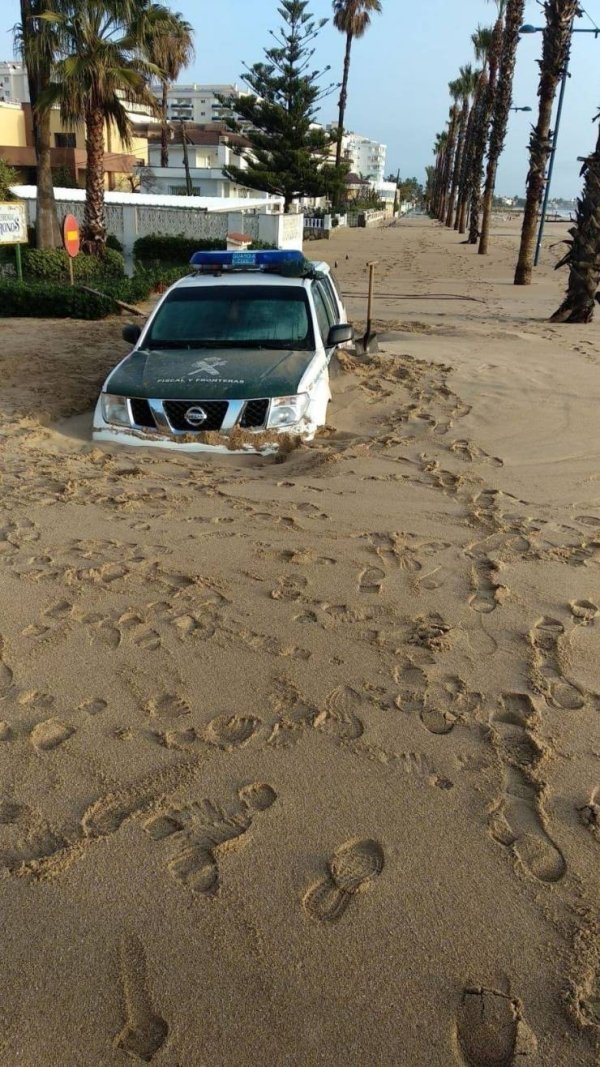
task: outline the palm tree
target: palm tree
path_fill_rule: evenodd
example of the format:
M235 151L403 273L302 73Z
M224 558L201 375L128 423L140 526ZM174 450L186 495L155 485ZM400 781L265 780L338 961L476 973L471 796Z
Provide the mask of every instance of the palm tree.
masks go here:
M40 96L37 107L43 112L58 104L63 122L73 125L83 117L86 130L86 197L82 230L82 250L102 254L106 240L106 220L104 198L104 127L115 127L125 145L131 143L131 126L126 107L127 103L143 104L155 113L158 105L149 87L150 77L160 77L161 71L147 59L149 42L160 32L169 33L172 14L163 5L136 0L58 0L56 11L43 16L55 29L58 45L52 80Z
M460 111L458 103L461 97L461 86L460 79L456 79L448 84L451 98L453 102L449 110L448 137L445 150L444 168L442 178L442 192L438 219L444 223L446 214L450 186L452 178Z
M50 26L40 23L40 17L51 8L51 0L20 0L21 23L15 29L16 46L26 66L32 112L32 121L37 170L36 177L37 187L36 242L38 248L52 248L62 243L54 194L51 165L51 152L50 115L40 113L36 106L40 93L49 80L54 54L54 35Z
M502 47L505 0L496 0L498 15L492 32L488 55L488 74L486 87L480 104L476 121L474 158L471 179L471 193L469 209L469 230L468 243L476 245L480 235L480 218L482 202L482 188L484 176L484 163L490 131L490 124L496 92Z
M434 217L439 217L442 193L442 181L445 169L446 150L448 141L448 131L446 130L437 134L435 139L433 152L436 158L435 173L433 184L433 188L431 212Z
M486 97L488 81L488 59L492 40L493 28L486 28L479 26L471 36L476 60L483 64L478 76L467 128L458 196L455 227L461 234L465 232L467 210L471 195L482 106Z
M514 280L517 285L531 284L537 224L543 195L546 166L551 150L551 138L550 127L556 90L567 66L572 34L573 23L579 8L578 0L545 0L546 25L544 30L539 90L539 108L537 124L533 129L530 140L530 160L524 213L519 254Z
M338 138L336 149L336 167L341 165L342 140L348 92L348 84L352 44L353 40L363 37L371 23L371 15L375 13L380 14L382 10L381 0L333 0L334 17L333 21L336 28L346 36L346 46L342 81L339 101Z
M167 106L169 85L177 80L182 69L189 65L194 56L193 29L180 13L172 13L172 28L170 32L158 32L150 36L148 51L148 58L163 72L160 78L162 89L161 112L161 167L169 167Z
M479 254L487 254L488 249L492 207L498 163L504 147L512 96L512 89L517 50L525 6L525 0L507 0L498 81L495 95L483 205L483 210Z
M460 68L460 76L458 80L462 99L462 108L459 116L456 152L453 170L452 179L446 214L446 226L450 228L453 224L454 209L459 182L462 170L465 142L470 112L472 94L476 88L479 72L474 72L470 64Z
M568 254L557 264L557 268L569 264L570 272L566 298L551 318L553 322L586 323L592 321L595 301L600 299L597 291L600 284L600 126L594 153L583 160L582 173L585 177L582 195L578 202L576 221L574 227L570 229L571 237ZM598 114L593 121L600 119Z

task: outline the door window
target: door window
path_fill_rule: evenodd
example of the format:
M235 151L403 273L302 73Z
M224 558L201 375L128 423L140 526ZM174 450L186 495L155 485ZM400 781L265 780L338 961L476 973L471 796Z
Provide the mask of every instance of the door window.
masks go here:
M333 311L322 290L320 283L313 285L313 296L319 329L324 345L326 344L330 328L334 321Z
M333 309L335 322L339 322L340 318L340 312L341 298L338 298L331 280L330 277L325 277L321 282L326 296Z

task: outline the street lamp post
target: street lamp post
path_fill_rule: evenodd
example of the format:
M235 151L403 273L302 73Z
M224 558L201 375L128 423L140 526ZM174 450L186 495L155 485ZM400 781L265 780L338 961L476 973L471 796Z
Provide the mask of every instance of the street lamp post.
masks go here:
M551 147L544 195L539 226L534 261L534 266L538 266L540 257L547 209L548 205L558 137L567 81L570 76L569 70L570 58L570 42L561 82L554 130L551 134ZM543 33L545 28L526 24L521 27L521 34ZM600 29L575 28L571 25L571 35L575 33L593 33L596 39L600 34Z

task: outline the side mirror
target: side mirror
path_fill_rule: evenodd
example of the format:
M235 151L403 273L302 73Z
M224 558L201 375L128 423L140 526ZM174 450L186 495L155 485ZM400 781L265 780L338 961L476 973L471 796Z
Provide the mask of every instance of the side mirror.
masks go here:
M140 326L133 324L128 324L122 328L122 336L125 341L132 344L136 344L142 332L142 330Z
M331 327L327 339L327 348L334 347L350 342L354 339L354 328L349 324L339 324Z

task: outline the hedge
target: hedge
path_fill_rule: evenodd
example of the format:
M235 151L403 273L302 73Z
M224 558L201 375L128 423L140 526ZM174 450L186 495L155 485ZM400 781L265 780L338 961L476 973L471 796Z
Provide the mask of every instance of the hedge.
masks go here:
M22 249L23 271L26 279L60 283L69 279L68 255L64 249L39 249L27 247ZM124 259L122 254L108 247L102 257L80 253L73 261L74 277L80 281L91 281L106 277L118 277L124 275Z
M205 239L189 238L182 235L163 235L151 234L136 240L133 251L135 260L139 263L149 266L166 263L170 265L188 264L194 252L202 251L225 250L226 242L222 239L209 240Z
M0 280L0 317L67 318L94 319L104 318L115 311L115 304L109 295L89 293L79 288L68 285L52 284L42 282L21 284L17 282Z
M120 312L117 300L132 304L137 304L147 299L153 291L168 287L188 272L187 268L176 267L167 270L139 272L133 278L117 277L90 280L91 287L98 291L94 293L75 286L39 281L20 284L14 280L3 280L0 276L0 317L67 318L97 319Z
M226 249L226 241L222 239L205 239L189 238L182 235L160 235L152 234L138 239L134 245L134 259L139 266L148 267L159 266L163 264L184 266L189 263L192 256L196 251L221 251ZM257 240L249 246L249 250L272 249L273 245Z

